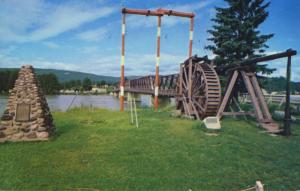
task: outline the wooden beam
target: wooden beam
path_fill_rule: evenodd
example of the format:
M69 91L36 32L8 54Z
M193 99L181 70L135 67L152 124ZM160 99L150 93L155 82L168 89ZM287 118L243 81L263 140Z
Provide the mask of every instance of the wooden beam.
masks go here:
M251 99L251 101L254 107L256 116L258 121L261 122L259 121L263 120L263 115L261 109L260 109L258 101L253 88L253 85L252 85L248 75L245 73L247 72L241 71L241 74L247 89Z
M281 58L293 56L297 54L297 51L295 50L289 49L284 52L279 53L266 56L250 59L245 60L236 64L241 65L247 65L253 63L263 62L272 60Z
M219 109L217 113L217 117L220 118L221 118L226 106L228 102L234 86L236 82L238 75L238 71L234 71L230 79L230 81L227 89L226 90L225 94L222 101Z
M147 10L133 9L123 8L122 11L123 14L134 14L138 15L153 16L162 16L164 15L160 12L156 11Z
M194 13L182 12L172 10L168 10L160 8L161 9L157 9L157 12L161 13L165 15L172 16L185 17L192 18L196 15Z
M266 119L268 119L272 121L272 117L269 111L269 109L266 102L261 89L258 82L255 74L251 77L250 78L252 83L256 94L258 98L258 100L261 106L263 112L263 116L264 115Z
M226 72L229 70L239 69L243 69L244 68L248 65L248 67L249 67L254 64L261 62L264 62L277 59L286 57L293 56L297 54L297 51L295 50L289 49L284 52L279 53L266 56L255 58L246 59L246 60L240 62L236 62L236 63L223 66L219 66L215 68L218 74Z
M255 115L255 113L253 112L240 111L238 112L223 112L222 114L223 116L232 115Z

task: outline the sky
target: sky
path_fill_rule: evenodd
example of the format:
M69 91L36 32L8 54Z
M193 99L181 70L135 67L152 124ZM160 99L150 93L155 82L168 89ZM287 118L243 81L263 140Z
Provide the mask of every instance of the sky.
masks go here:
M0 0L0 68L16 68L26 64L32 64L35 68L60 69L92 73L100 75L120 76L121 40L121 11L122 7L138 9L152 9L163 8L196 13L194 34L193 53L202 56L207 55L212 58L213 54L203 48L210 43L206 39L210 36L207 32L213 24L211 20L215 15L215 7L225 7L226 3L222 0L86 0ZM146 75L153 74L155 70L156 36L156 18L132 15L127 15L126 20L126 40L125 75ZM272 2L268 9L269 17L260 27L262 34L275 33L274 37L266 43L271 47L267 50L267 54L277 53L291 48L300 51L300 0L268 0ZM180 63L186 59L188 54L189 26L188 19L164 16L162 20L161 39L161 53L160 74L167 74L178 73ZM286 64L286 59L281 59L276 61L268 62L269 67L278 69L271 76L285 76ZM300 82L300 53L292 59L292 80Z

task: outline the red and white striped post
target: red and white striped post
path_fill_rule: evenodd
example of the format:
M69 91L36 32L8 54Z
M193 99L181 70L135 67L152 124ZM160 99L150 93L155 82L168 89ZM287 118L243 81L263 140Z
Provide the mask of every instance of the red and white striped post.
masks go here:
M124 73L125 55L125 13L123 13L122 16L122 39L121 56L121 71L120 88L120 96L119 94L120 102L120 110L121 112L124 111L124 88L125 84Z
M161 16L156 17L158 18L157 35L157 46L156 61L156 65L155 82L155 89L154 96L155 94L154 101L154 108L156 112L158 109L158 102L159 86L159 72L160 56L160 43L161 27Z
M191 17L190 20L190 27L189 42L189 57L192 57L192 51L193 39L194 25L194 17Z
M188 96L190 100L192 96L192 59L191 61L192 53L193 38L194 22L194 17L191 17L190 19L190 23L189 40L189 50L188 55L190 59L189 62L189 87Z

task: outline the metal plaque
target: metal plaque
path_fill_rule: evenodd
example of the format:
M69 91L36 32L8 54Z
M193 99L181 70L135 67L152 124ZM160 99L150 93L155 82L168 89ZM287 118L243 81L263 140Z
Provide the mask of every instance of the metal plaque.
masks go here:
M21 122L25 122L30 120L30 104L20 103L22 104L17 104L16 113L16 121Z

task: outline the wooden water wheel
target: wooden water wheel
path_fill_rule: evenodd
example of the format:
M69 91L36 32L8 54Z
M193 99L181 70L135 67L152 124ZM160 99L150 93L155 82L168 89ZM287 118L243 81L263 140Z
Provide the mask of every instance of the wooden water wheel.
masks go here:
M189 64L189 60L182 64L181 63L180 75L177 88L178 95L176 100L177 104L177 109L180 109L182 113L188 116L198 119L202 119L208 116L216 116L221 100L221 88L219 78L217 74L213 68L209 64L208 58L203 58L193 57L191 61L192 65L190 70Z

